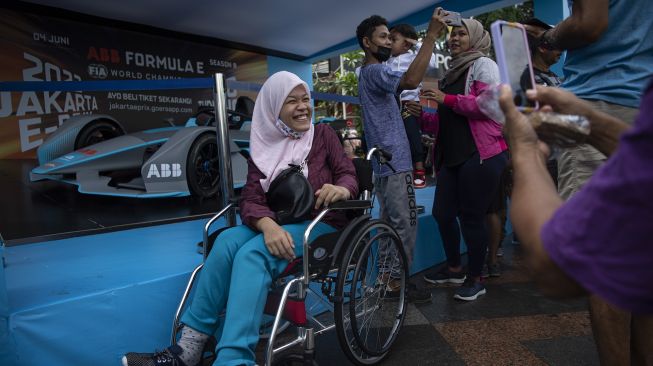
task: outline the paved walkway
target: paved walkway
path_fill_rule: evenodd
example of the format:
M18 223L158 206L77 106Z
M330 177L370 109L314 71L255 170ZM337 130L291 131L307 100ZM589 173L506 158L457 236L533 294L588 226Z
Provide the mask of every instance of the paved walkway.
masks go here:
M505 240L502 264L502 277L487 279L487 294L472 302L463 302L453 299L454 287L432 287L433 303L421 305L410 305L406 321L399 338L383 365L411 366L428 365L579 365L599 365L597 353L592 337L586 299L556 300L543 297L530 280L521 264L520 248ZM317 338L317 362L321 365L350 365L340 348L334 332Z

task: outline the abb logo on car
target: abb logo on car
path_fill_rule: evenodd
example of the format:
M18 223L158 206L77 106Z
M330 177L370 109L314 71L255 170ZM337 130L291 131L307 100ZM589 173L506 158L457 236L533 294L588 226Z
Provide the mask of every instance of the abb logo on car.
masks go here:
M147 178L151 178L154 177L159 178L180 177L182 173L181 166L179 163L167 164L166 162L161 164L150 164L148 169Z
M85 155L90 156L94 155L98 152L96 150L92 149L82 149L78 151Z

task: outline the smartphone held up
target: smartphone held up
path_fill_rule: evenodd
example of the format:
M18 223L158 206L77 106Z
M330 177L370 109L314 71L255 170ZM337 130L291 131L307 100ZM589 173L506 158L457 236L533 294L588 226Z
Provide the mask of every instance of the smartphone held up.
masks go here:
M527 36L525 28L521 24L498 20L491 25L491 31L501 82L510 85L513 91L514 102L520 111L528 113L538 109L537 103L526 98L526 90L534 88L535 83L530 50L529 49Z
M444 16L443 20L450 26L462 26L462 17L460 13L451 11L445 11L448 13Z
M589 121L582 116L563 115L551 112L540 112L538 102L527 98L526 91L535 88L535 78L526 30L522 24L498 20L491 25L491 31L501 83L510 85L513 93L513 101L520 111L527 114L530 122L537 133L539 139L551 145L567 147L583 143L589 134ZM494 94L489 92L488 98L493 94L493 97L498 99L498 93L495 89ZM485 103L494 107L498 107L498 103ZM502 121L504 117L500 111Z

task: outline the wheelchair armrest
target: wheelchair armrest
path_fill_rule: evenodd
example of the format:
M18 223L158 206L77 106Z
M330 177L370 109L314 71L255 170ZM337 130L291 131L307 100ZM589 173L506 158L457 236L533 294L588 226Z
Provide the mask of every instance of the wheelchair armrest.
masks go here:
M333 203L329 205L329 209L334 210L352 210L367 209L372 207L372 202L369 200L345 200L343 201L338 201Z
M329 206L322 209L316 217L310 223L304 233L303 238L303 246L304 250L303 255L303 269L302 280L303 284L307 286L309 281L309 257L310 253L309 246L309 240L310 234L315 226L321 221L327 213L333 210L344 210L367 209L372 207L372 202L368 200L346 200L344 201L340 201L333 203Z
M209 231L211 226L228 211L233 208L238 208L237 204L230 202L220 211L210 219L208 221L205 225L203 231L203 249L204 247L203 260L205 261L207 257L208 253L207 247L209 247L208 243L209 239Z

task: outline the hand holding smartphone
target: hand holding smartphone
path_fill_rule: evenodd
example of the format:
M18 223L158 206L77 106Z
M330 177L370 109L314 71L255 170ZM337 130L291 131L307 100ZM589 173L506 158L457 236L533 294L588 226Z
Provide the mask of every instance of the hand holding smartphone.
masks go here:
M450 26L462 26L462 17L460 13L451 11L447 11L448 14L444 16L443 20Z
M438 81L437 80L433 81L423 81L421 85L420 96L420 103L423 107L430 108L436 108L437 102L432 99L432 95L430 92L425 95L426 91L438 90ZM427 98L427 96L431 97L431 98Z
M534 88L535 84L530 51L529 50L527 36L525 28L520 24L500 20L494 22L491 26L491 33L501 80L502 83L510 85L513 91L514 102L518 109L523 112L531 112L538 109L539 105L526 97L526 90Z
M435 38L437 38L446 30L447 24L444 20L444 16L448 13L440 7L436 7L429 23L426 36L428 37L429 35Z
M526 30L522 24L505 22L500 20L491 24L491 30L500 77L502 83L510 85L512 90L514 103L521 112L530 113L528 120L538 136L540 140L552 145L566 147L573 146L583 143L591 132L588 120L584 116L572 115L538 111L539 103L526 97L526 91L535 88L535 81Z

